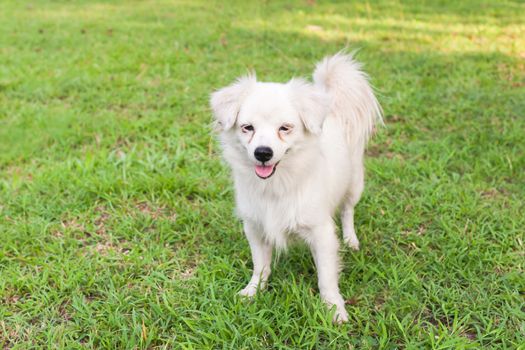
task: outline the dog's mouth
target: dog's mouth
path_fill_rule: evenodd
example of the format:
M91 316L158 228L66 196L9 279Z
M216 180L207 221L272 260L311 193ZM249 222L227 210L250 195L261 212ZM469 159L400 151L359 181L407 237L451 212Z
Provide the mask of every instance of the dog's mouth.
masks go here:
M263 179L266 179L272 176L275 172L278 162L276 164L270 165L256 165L255 168L255 172L257 176Z

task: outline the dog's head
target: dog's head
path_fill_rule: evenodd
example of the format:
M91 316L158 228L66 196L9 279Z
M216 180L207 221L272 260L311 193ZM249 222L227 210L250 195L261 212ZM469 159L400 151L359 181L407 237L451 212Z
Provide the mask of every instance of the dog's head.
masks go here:
M255 76L251 75L240 79L232 85L221 89L212 94L211 105L216 121L217 128L222 132L232 134L240 145L244 147L246 160L252 165L257 176L263 179L271 177L276 171L277 166L281 161L285 162L286 155L291 151L309 135L319 135L329 106L329 98L320 88L300 79L294 79L285 84L256 82Z

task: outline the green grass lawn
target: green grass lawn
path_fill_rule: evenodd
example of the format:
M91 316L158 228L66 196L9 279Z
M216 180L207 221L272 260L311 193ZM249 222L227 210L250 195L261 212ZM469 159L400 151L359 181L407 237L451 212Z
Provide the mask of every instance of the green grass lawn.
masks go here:
M349 3L316 1L212 2L180 1L39 1L0 1L0 349L64 348L153 349L159 348L288 349L394 349L398 348L473 349L525 349L525 3L518 1L374 1ZM233 212L233 193L229 175L210 127L209 93L254 68L260 80L285 81L292 76L309 76L316 61L347 46L358 50L385 110L386 128L381 129L368 148L366 192L356 210L356 225L363 249L358 252L343 250L342 295L348 300L349 324L334 326L318 295L314 265L307 246L298 245L277 259L268 290L248 303L235 295L251 277L250 250Z

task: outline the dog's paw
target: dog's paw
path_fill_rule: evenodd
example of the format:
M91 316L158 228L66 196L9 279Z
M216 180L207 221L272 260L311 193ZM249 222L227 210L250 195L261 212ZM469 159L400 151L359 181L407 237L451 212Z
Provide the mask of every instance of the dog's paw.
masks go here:
M334 324L340 324L345 323L349 321L349 317L347 312L344 306L338 307L340 306L336 306L336 308L335 312L333 316L333 320L332 320Z
M353 250L358 251L360 248L360 243L357 237L345 237L345 244Z
M334 324L340 324L348 322L349 318L345 307L345 303L343 299L339 294L335 296L322 298L327 305L329 309L333 310L334 314L332 320Z
M245 288L238 292L238 295L242 297L248 298L252 298L256 295L257 291L257 286L256 286L252 284L248 284Z

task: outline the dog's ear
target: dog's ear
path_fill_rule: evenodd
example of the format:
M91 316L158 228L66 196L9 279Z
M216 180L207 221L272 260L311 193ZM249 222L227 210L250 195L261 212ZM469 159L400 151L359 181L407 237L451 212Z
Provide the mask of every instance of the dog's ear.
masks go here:
M302 121L306 129L313 134L320 134L324 120L329 111L329 105L330 99L328 94L312 84L302 79L292 79L286 84L289 86L292 102L297 110Z
M211 94L210 104L215 118L215 125L217 130L222 131L228 130L234 125L240 110L242 102L252 89L256 82L255 74L251 74L240 78L234 83Z

